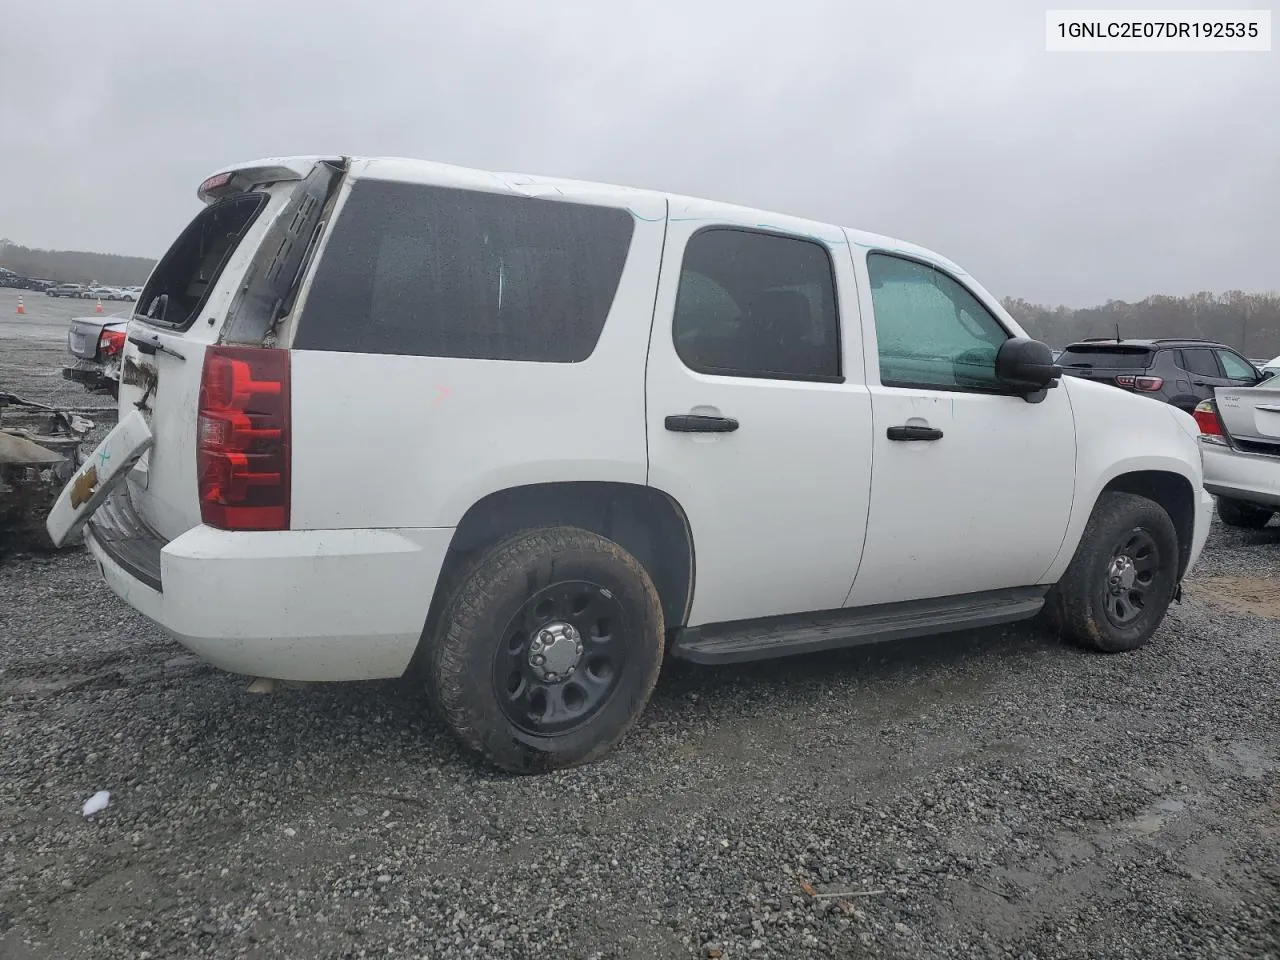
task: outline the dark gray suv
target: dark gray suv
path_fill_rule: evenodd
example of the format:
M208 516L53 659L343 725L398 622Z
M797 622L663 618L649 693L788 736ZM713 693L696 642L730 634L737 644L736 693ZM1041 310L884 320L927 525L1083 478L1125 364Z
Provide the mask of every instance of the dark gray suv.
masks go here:
M1195 339L1087 339L1065 347L1056 361L1067 375L1103 382L1132 392L1143 393L1191 412L1199 402L1214 397L1214 388L1222 386L1252 386L1263 378L1255 365L1236 351L1218 342Z

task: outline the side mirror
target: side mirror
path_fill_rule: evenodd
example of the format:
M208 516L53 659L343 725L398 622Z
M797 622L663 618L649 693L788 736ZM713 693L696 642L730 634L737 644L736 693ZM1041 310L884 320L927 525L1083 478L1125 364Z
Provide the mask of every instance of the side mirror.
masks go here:
M1055 363L1051 349L1042 342L1028 338L1016 337L1005 341L997 352L995 360L995 372L998 379L1006 386L1025 395L1029 401L1038 402L1043 398L1043 391L1056 387L1063 370Z

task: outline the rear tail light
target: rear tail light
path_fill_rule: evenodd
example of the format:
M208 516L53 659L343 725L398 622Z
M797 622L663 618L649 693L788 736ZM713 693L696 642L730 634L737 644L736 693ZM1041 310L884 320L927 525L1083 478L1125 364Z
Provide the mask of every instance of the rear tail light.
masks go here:
M114 356L122 351L125 340L125 332L121 330L105 330L101 333L98 345L99 352L106 356Z
M1194 408L1193 415L1201 433L1205 435L1223 437L1224 431L1213 400L1204 400Z
M1159 377L1124 375L1120 375L1115 378L1117 385L1135 390L1149 392L1159 391L1163 386L1163 379Z
M205 351L198 414L197 461L198 491L203 524L227 530L281 530L289 528L291 487L290 468L290 355L288 350L214 346Z

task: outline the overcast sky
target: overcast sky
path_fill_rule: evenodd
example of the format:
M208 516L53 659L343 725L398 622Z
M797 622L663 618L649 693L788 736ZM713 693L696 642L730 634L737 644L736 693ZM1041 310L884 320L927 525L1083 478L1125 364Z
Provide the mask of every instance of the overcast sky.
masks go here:
M985 0L918 2L583 0L336 3L324 0L191 4L165 0L55 0L6 4L0 53L0 235L27 245L159 256L198 207L193 190L208 172L234 161L288 154L401 155L496 169L603 180L722 199L880 232L922 243L956 260L996 294L1071 305L1201 290L1280 291L1280 54L1048 54L1043 44L1045 4Z

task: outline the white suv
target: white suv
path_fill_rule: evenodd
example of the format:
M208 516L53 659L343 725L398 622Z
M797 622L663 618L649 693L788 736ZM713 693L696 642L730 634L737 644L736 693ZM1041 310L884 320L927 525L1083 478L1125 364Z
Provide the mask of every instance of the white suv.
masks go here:
M225 168L199 187L205 205L153 271L127 331L116 428L63 493L47 524L56 542L81 530L113 591L218 667L264 677L321 681L420 675L440 713L463 742L505 769L534 772L602 756L641 714L665 654L712 665L1046 616L1066 636L1105 651L1132 650L1152 636L1205 542L1210 520L1193 417L1170 406L1080 379L1061 379L1047 347L1028 338L991 294L950 261L911 244L818 222L667 194L404 160L302 157Z

